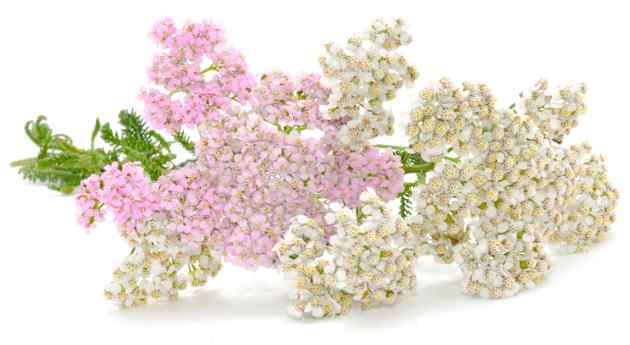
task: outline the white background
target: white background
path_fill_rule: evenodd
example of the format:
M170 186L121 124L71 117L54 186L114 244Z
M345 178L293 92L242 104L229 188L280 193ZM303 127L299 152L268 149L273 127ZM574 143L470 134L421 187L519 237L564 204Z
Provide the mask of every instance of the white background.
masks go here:
M628 344L628 265L630 258L627 212L628 200L629 98L628 10L621 1L568 2L536 1L511 2L449 1L319 1L275 3L270 1L201 1L194 3L173 0L165 2L48 2L3 1L0 7L0 87L2 196L0 302L0 344L35 343L142 343L265 344L347 343L490 344L582 343ZM155 50L147 35L154 20L170 15L180 23L188 19L210 19L223 25L232 44L244 53L252 70L258 73L281 68L288 72L318 71L317 58L325 41L343 41L349 34L363 30L372 18L400 16L408 20L414 40L405 53L420 70L419 87L446 75L457 81L469 80L487 83L499 98L500 105L509 106L521 91L545 76L554 85L580 81L589 83L588 113L569 139L570 143L588 139L596 150L609 156L609 178L620 188L622 196L611 238L584 255L555 257L555 269L541 287L506 300L490 301L469 298L459 294L457 268L422 261L418 269L420 285L416 293L395 307L364 311L356 310L346 317L325 321L294 321L285 315L289 284L278 274L263 269L255 272L229 267L207 286L173 303L119 311L103 299L102 291L115 264L129 251L110 223L87 235L75 222L74 199L23 182L7 163L36 153L21 130L25 121L46 113L54 129L67 133L85 146L95 117L114 122L118 109L134 107L142 110L136 95L147 82L145 71ZM405 92L395 109L405 109L412 92Z

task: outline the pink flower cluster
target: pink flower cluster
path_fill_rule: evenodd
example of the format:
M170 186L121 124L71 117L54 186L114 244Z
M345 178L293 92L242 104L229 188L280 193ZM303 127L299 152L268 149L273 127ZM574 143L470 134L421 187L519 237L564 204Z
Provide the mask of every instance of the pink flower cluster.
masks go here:
M88 228L94 227L95 223L103 220L106 212L112 213L116 224L120 226L126 236L134 238L137 230L145 225L148 220L163 221L169 230L180 234L184 241L202 243L212 232L216 223L220 221L220 205L208 184L210 181L196 165L191 164L162 176L157 182L152 183L140 164L129 162L122 165L115 163L107 166L101 175L93 175L82 181L76 201L79 209L79 223Z
M221 233L224 248L228 259L234 263L246 266L270 265L274 262L273 245L281 238L293 217L302 214L321 220L326 209L319 195L319 178L327 167L319 163L325 160L325 154L320 148L316 139L301 139L297 133L285 134L265 122L257 115L249 113L236 113L221 119L217 125L209 126L201 130L201 140L197 146L198 161L217 183L217 192L224 209Z
M254 90L252 99L253 109L268 122L284 126L301 126L313 128L319 128L325 126L320 111L320 107L326 104L330 91L322 86L320 82L320 76L316 74L307 74L296 80L292 79L282 72L278 71L262 75L258 87Z
M389 151L382 151L375 148L369 147L361 151L337 152L333 154L333 160L328 164L322 180L323 186L323 194L327 199L343 201L348 207L355 208L359 206L359 196L368 188L372 188L382 200L391 200L397 197L403 188L403 179L402 166L399 158L395 156Z
M310 74L294 79L280 72L265 74L257 84L251 77L241 55L226 47L223 31L209 23L187 24L178 32L171 20L163 20L154 27L152 36L166 50L157 55L149 72L150 80L165 89L167 93L154 89L142 91L146 115L154 128L174 130L183 125L196 125L201 136L196 146L196 162L168 173L152 184L139 166L129 163L122 166L112 165L100 176L92 176L82 184L78 200L81 225L90 226L104 217L104 206L114 214L116 221L128 235L148 221L160 222L169 232L177 234L182 241L206 245L233 263L247 267L272 266L277 262L272 248L283 236L295 216L304 215L322 223L330 202L342 202L351 207L357 207L360 194L371 187L386 201L395 198L402 189L403 173L399 159L390 153L370 147L353 152L336 143L334 134L342 123L338 120L329 120L319 109L327 103L330 91L321 85L319 75ZM326 134L321 138L303 138L299 131L286 130L287 126L320 129ZM209 80L201 67L210 58L213 74ZM175 99L174 93L181 93L184 99Z
M79 223L88 228L94 227L95 223L104 220L105 208L115 215L115 222L124 231L132 231L139 225L143 224L152 216L157 207L157 203L153 193L153 187L149 177L144 171L141 165L136 163L126 163L122 167L117 163L113 163L105 168L104 172L100 175L92 175L81 183L76 201L79 208Z
M206 119L216 120L221 112L234 101L245 103L249 98L251 89L255 83L240 52L225 45L224 30L211 23L188 23L179 31L170 18L157 22L150 35L164 50L156 55L149 70L149 78L162 90L155 87L143 90L140 97L144 101L146 115L155 129L177 130L184 125L191 127Z
M165 222L169 231L180 234L182 240L188 242L203 243L209 239L217 236L223 210L223 204L216 192L214 180L208 177L208 173L195 164L189 164L180 169L174 170L158 179L156 183L155 192L159 205L157 218ZM219 242L215 240L211 242Z

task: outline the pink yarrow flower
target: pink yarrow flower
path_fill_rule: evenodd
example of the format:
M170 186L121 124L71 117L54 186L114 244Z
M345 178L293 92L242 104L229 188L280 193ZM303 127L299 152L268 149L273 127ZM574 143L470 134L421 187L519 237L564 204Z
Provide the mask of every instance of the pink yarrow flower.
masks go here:
M93 176L83 182L77 200L80 212L79 222L88 228L103 219L106 212L112 213L124 236L133 237L135 230L150 222L161 224L168 233L176 235L181 241L204 245L233 263L246 267L273 266L277 260L272 248L283 236L295 216L304 215L319 222L330 234L334 230L326 226L323 220L330 202L341 202L351 207L358 205L359 197L366 189L373 188L385 201L393 199L401 191L403 173L398 158L389 153L367 146L361 150L350 151L347 146L336 143L337 133L348 119L331 120L322 111L330 96L330 90L321 84L319 74L307 74L295 79L281 72L265 73L258 83L253 79L241 54L236 50L227 46L223 30L210 22L189 23L178 29L169 19L158 22L150 34L161 49L154 59L148 74L153 86L142 90L141 97L145 104L145 114L153 128L173 131L185 126L198 128L200 137L196 145L196 162L169 172L152 183L139 165L132 163L112 164L99 176ZM304 139L300 132L302 128L320 129L324 137Z
M122 165L114 163L106 167L102 175L94 175L83 181L79 189L79 194L76 200L79 208L79 223L88 228L92 227L95 223L104 219L104 214L108 211L114 215L114 220L123 232L133 232L136 227L145 223L154 213L158 207L150 179L139 163L126 163Z
M155 85L145 89L139 94L146 107L146 116L153 127L157 129L177 130L182 126L193 126L206 119L216 120L219 112L234 102L244 103L248 101L250 92L255 83L240 52L225 45L225 39L223 30L211 22L188 23L178 30L171 19L165 19L156 23L151 33L154 40L162 49L154 58L153 63L149 70L149 78Z

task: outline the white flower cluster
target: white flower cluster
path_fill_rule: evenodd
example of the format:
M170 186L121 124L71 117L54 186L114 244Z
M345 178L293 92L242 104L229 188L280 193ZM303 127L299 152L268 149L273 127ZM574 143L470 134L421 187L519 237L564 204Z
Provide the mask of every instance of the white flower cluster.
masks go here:
M361 149L368 140L380 135L392 135L394 128L394 117L391 111L385 109L383 104L394 99L398 90L405 84L410 85L416 79L418 74L415 68L409 65L404 57L395 52L398 48L411 42L411 36L406 32L404 23L400 19L390 23L377 19L363 36L350 38L346 46L342 47L332 43L326 45L327 56L320 58L325 83L331 90L328 107L327 116L332 120L338 120L343 124L337 134L340 143L353 149Z
M530 288L541 282L551 265L544 247L545 238L569 245L571 250L582 250L604 234L612 221L618 193L607 181L601 157L593 157L589 148L582 146L567 150L554 143L560 138L558 132L549 132L538 127L541 122L510 110L497 110L494 106L495 101L488 88L482 85L464 84L463 88L454 88L449 80L442 80L438 88L422 90L418 106L411 112L407 132L412 138L412 149L422 154L423 159L435 162L435 169L428 175L427 183L416 189L416 214L408 219L410 228L421 237L420 252L432 254L441 262L456 262L464 273L463 288L467 294L496 298L513 295L524 288ZM584 104L577 106L571 101L582 96L569 96L567 91L561 109L582 109ZM570 128L568 122L562 133L566 134Z
M205 285L209 277L214 277L221 268L221 262L212 255L206 245L202 246L184 243L174 235L167 234L159 222L153 221L138 230L138 238L132 241L133 248L131 252L116 269L113 273L113 280L105 289L106 298L123 307L128 307L146 304L150 300L160 301L177 299L179 292L188 286L199 287ZM187 274L181 271L187 267Z
M417 214L410 216L406 219L410 229L419 240L418 252L423 255L432 255L441 263L452 263L454 259L454 246L467 239L466 222L468 214L466 205L475 197L471 192L475 187L471 182L465 186L459 181L471 180L473 171L460 169L455 163L450 160L446 160L437 164L427 184L419 185L416 190L416 206Z
M619 192L608 180L604 157L600 155L594 155L588 143L573 146L564 152L563 163L570 168L573 178L567 189L561 196L564 200L564 204L555 215L553 227L551 227L548 236L552 243L563 245L568 252L580 252L586 250L596 242L606 238L610 225L615 220L614 209L616 208L619 197Z
M585 113L586 109L584 102L584 98L586 91L586 87L583 83L574 87L568 86L560 89L556 95L551 95L547 92L549 83L545 80L540 80L532 89L525 93L521 94L521 107L524 114L532 118L546 137L559 143L561 143L565 135L567 135L571 129L577 126L579 117Z
M531 288L541 283L545 274L551 269L551 263L544 248L542 233L532 224L525 221L516 221L509 216L485 220L482 226L472 227L471 232L472 242L466 242L455 248L455 259L464 274L463 287L464 292L471 295L478 295L485 298L497 298L513 296L524 288Z
M295 288L290 297L295 303L288 308L289 315L296 317L301 317L308 315L318 318L343 314L349 310L352 300L351 295L343 292L335 287L337 278L334 264L328 255L324 256L327 247L325 231L315 222L311 219L298 215L294 220L284 237L274 248L278 255L282 271L286 272L288 277L295 281ZM339 279L346 278L340 274Z
M487 140L485 140L484 127L480 121L491 122L496 115L493 111L496 102L488 87L482 84L464 83L462 88L455 88L449 79L441 79L437 88L428 87L422 90L417 105L411 110L406 130L412 150L422 154L424 160L433 161L441 157L451 149L456 155L466 157L470 152L487 151Z
M283 239L276 247L282 269L295 281L295 290L291 297L295 302L289 309L289 314L296 317L310 316L316 318L336 316L348 312L354 302L365 308L375 305L396 303L402 295L416 287L415 264L417 254L413 246L413 237L400 217L388 209L372 190L362 194L360 207L357 214L345 208L326 216L326 221L335 227L336 233L327 241L325 231L312 220L305 217L297 217Z

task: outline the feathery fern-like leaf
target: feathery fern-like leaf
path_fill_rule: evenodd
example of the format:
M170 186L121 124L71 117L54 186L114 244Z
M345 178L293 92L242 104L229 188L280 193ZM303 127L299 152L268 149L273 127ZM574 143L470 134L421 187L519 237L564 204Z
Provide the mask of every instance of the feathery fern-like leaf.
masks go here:
M119 124L121 128L120 132L114 131L109 123L102 123L97 118L90 137L90 149L82 149L75 146L71 138L64 134L55 134L46 121L46 117L40 116L34 120L26 122L25 129L26 135L39 149L37 156L12 162L11 166L19 168L19 173L27 180L45 185L52 189L66 193L71 193L80 183L84 179L93 174L101 173L106 165L116 162L138 161L147 173L154 181L167 171L178 166L175 162L176 157L171 150L171 143L159 133L149 128L139 115L132 111L123 110L118 115ZM194 153L194 145L189 138L181 136L174 141L192 148ZM96 148L96 142L99 137L108 147Z

